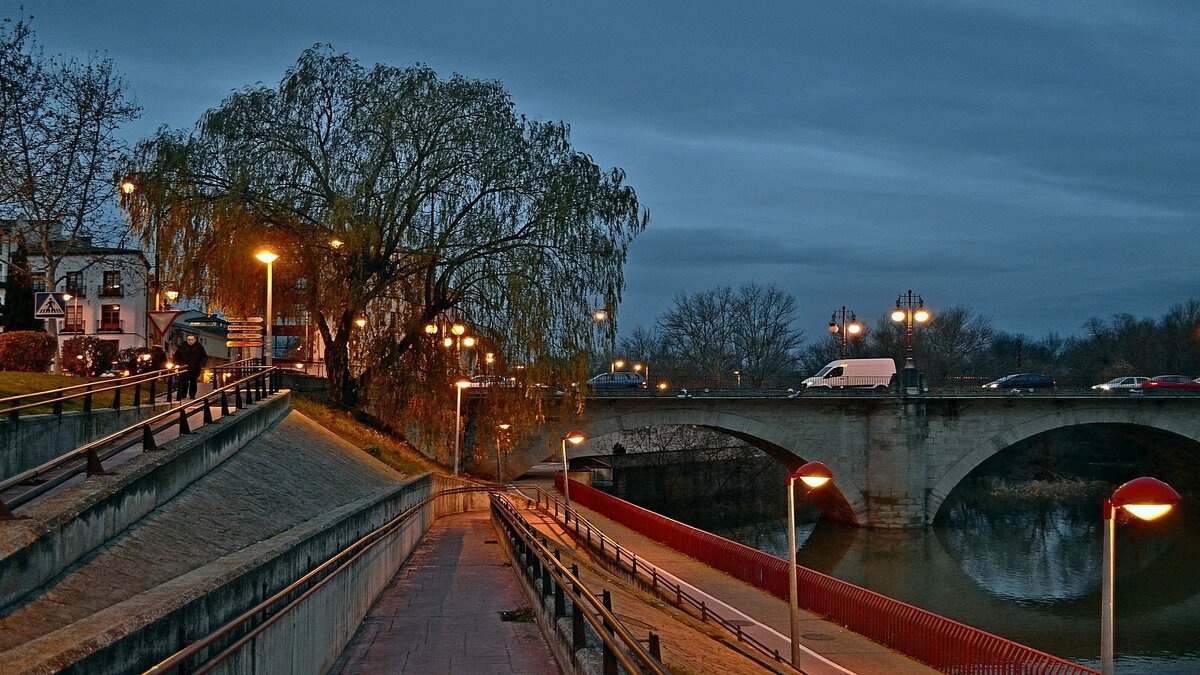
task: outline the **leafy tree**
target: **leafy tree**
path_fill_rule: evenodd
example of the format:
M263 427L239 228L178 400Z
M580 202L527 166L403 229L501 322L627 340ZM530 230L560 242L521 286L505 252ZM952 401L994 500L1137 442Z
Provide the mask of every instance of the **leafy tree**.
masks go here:
M2 323L5 330L12 331L42 330L42 321L34 318L34 298L31 278L24 246L19 244L13 247L9 262L9 270L5 285L5 292Z
M100 339L93 336L78 336L65 340L62 344L63 370L70 374L82 376L93 376L101 374L109 370L118 356L117 341Z
M304 52L276 87L252 86L235 93L204 115L193 132L164 131L140 144L129 170L140 186L124 202L140 235L169 249L167 274L186 295L210 298L216 306L238 313L258 310L263 280L250 255L262 244L274 245L281 257L277 263L281 307L290 302L304 306L324 341L332 401L354 403L357 384L415 382L459 364L442 356L422 327L445 316L468 324L510 364L540 370L538 381L558 378L551 372L573 363L598 338L590 307L616 307L622 288L627 246L648 220L620 169L604 171L570 144L567 124L531 121L514 113L511 97L500 84L455 75L443 80L427 67L363 66L349 56L316 46ZM356 317L370 316L373 337L364 349L369 365L356 383L350 373L347 347ZM399 406L408 397L382 392Z
M6 19L0 26L0 214L13 223L13 238L29 246L29 255L41 258L39 271L50 290L56 287L56 270L64 255L95 237L112 236L103 210L112 203L116 188L112 176L124 146L116 134L121 124L137 117L141 109L127 98L126 85L110 59L94 56L85 61L45 55L37 43L28 21ZM50 322L50 334L57 334L57 324Z

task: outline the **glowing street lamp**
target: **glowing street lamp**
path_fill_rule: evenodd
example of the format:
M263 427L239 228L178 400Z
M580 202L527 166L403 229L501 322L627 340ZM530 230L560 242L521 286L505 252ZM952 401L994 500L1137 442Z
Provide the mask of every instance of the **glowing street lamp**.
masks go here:
M586 440L586 436L581 432L576 430L571 430L560 439L563 465L563 483L564 497L567 507L570 507L569 484L569 479L567 453L567 443L569 442L573 445L578 445Z
M787 530L789 554L789 615L791 646L791 665L800 671L800 619L798 603L798 591L796 551L794 482L799 478L810 490L820 488L832 480L833 475L830 469L821 462L814 461L805 464L787 476L788 504Z
M497 435L496 442L496 456L497 468L496 481L502 483L504 480L502 464L501 458L503 453L502 446L502 436L506 436L507 432L512 426L510 423L505 422L497 425L501 433Z
M610 373L614 372L621 369L625 367L626 363L624 359L616 359L610 362Z
M454 447L454 462L453 475L457 476L460 468L460 448L461 426L461 402L462 390L470 386L470 380L465 379L461 379L455 382L456 392L456 417Z
M255 253L255 257L261 262L267 265L267 283L265 329L266 348L264 352L264 364L268 367L272 365L273 349L273 322L274 322L272 301L273 271L273 264L279 257L275 252L264 247Z
M603 309L598 309L593 312L592 317L597 322L602 322L606 321L609 317L608 312Z
M364 328L367 323L367 319L359 317L354 320L355 325L360 329Z
M895 309L890 316L895 322L906 322L906 360L903 372L902 383L906 393L915 394L919 385L918 373L914 363L913 330L914 321L923 324L931 318L931 314L924 308L923 299L919 294L915 296L910 288L907 293L898 296Z
M644 371L645 386L650 388L650 368L648 363L644 364L639 362L633 364L632 368L634 372L642 373Z
M173 303L177 300L179 296L179 292L174 290L169 290L164 293L169 303Z
M838 312L836 311L832 314L828 329L831 334L837 335L840 333L840 357L845 360L848 340L852 337L856 337L861 334L862 329L862 325L857 322L854 311L849 311L849 322L847 322L847 308L842 306L840 312L840 326L838 319Z
M1115 512L1122 508L1135 517L1144 520L1153 520L1166 514L1181 500L1180 495L1166 483L1151 477L1140 477L1118 487L1110 498L1105 499L1103 505L1103 543L1101 645L1101 675L1112 675L1114 671L1113 639L1114 625L1115 534Z

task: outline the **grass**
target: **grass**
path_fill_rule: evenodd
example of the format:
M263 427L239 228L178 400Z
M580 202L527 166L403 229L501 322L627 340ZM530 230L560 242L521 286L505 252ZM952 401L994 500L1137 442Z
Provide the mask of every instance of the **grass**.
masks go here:
M445 475L445 469L420 453L397 434L390 432L375 425L362 413L338 408L302 395L292 394L292 407L348 442L402 473L412 475L429 471Z
M97 388L106 386L112 381L108 378L88 377L12 371L0 371L0 398L18 395L41 392L88 383L97 383ZM112 405L114 391L108 391L93 397L93 408L107 407ZM83 405L83 397L62 402L64 411L82 410ZM133 386L121 389L121 406L129 406L133 400ZM52 405L47 405L21 411L22 415L46 413L52 412ZM142 386L142 403L147 402L149 384ZM156 391L161 394L165 389L165 383L159 382L156 386ZM0 408L1 415L4 408Z

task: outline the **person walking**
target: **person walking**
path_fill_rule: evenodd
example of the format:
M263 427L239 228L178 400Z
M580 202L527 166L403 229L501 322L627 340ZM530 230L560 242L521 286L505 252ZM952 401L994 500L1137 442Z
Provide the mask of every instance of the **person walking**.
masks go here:
M174 362L180 369L178 377L178 399L182 401L185 397L192 398L196 397L198 380L208 357L205 349L198 341L196 335L188 333L184 343L177 348L173 358Z

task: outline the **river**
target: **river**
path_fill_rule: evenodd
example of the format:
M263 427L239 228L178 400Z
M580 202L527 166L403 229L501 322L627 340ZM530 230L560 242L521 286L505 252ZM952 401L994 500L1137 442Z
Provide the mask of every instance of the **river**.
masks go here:
M1101 499L1113 486L1101 480L1082 479L1047 481L980 475L951 495L935 528L912 531L868 530L822 520L812 506L798 505L798 562L805 566L1078 663L1099 669L1101 548ZM1115 646L1117 671L1122 674L1189 675L1200 672L1200 509L1187 493L1182 504L1161 521L1120 523L1117 528L1117 557ZM718 515L701 515L681 503L679 508L657 501L653 508L669 516L786 559L786 518L781 509L768 506L755 515L738 508L736 524ZM748 497L772 490L783 494L782 483L772 476L769 483L744 486Z

